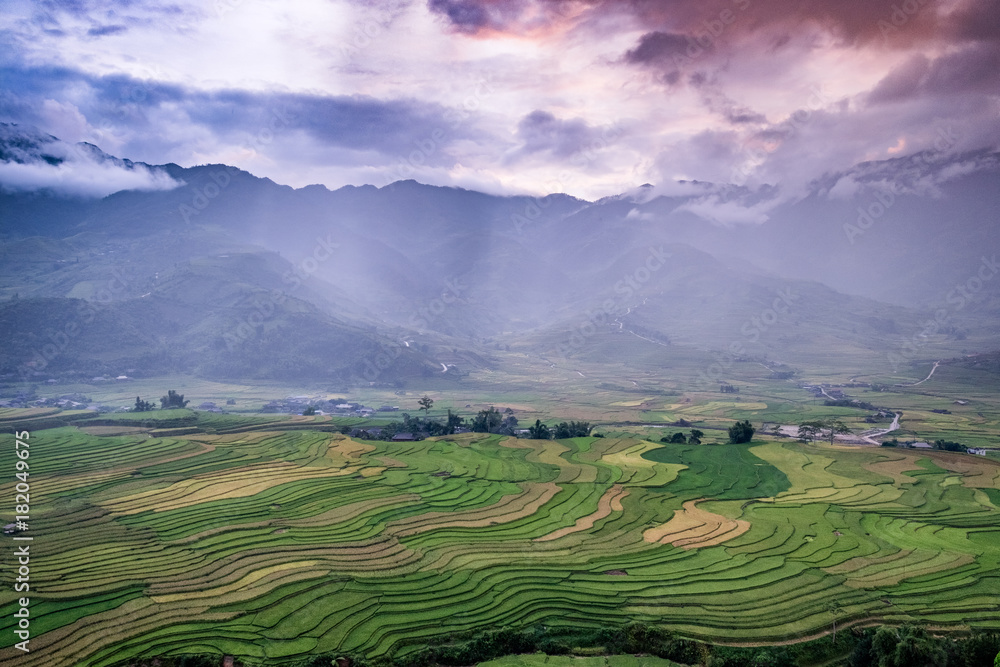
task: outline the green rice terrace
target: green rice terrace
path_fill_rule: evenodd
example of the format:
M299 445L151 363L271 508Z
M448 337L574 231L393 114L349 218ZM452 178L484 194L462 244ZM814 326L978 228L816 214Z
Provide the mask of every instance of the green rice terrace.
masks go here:
M939 630L1000 629L1000 461L941 451L843 447L759 438L748 445L668 445L631 436L542 441L473 433L409 442L368 442L321 430L276 430L253 420L217 433L91 435L69 426L31 432L31 652L15 656L18 667L110 666L140 657L191 654L231 655L251 664L280 664L327 651L374 658L405 656L449 635L501 627L594 628L637 622L661 626L682 637L735 645L799 641L851 626L912 623ZM17 593L6 582L0 591L2 662L12 664ZM13 436L7 433L0 455L0 469L14 470Z

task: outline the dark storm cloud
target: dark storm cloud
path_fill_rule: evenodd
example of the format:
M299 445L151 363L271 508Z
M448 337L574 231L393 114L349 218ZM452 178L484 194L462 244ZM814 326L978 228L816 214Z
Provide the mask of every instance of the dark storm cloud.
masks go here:
M105 25L103 26L95 26L87 31L88 36L97 37L119 34L127 31L127 26L123 25Z
M431 12L444 18L454 31L467 34L476 34L484 32L503 32L520 37L538 30L543 30L573 20L574 9L589 7L590 11L585 13L601 13L599 3L579 2L572 0L428 0L427 7Z
M536 110L522 118L518 125L516 137L520 142L520 146L508 157L508 161L515 161L526 156L545 153L559 160L563 160L590 148L595 143L601 140L602 130L591 126L581 119L562 120L555 117L551 112Z
M933 24L934 11L924 11L933 0L822 0L804 3L799 0L770 0L766 2L750 0L676 0L666 3L655 0L636 0L627 6L647 26L689 34L705 31L711 33L715 23L725 11L732 12L737 19L726 24L726 31L735 34L765 33L786 34L810 25L823 29L845 44L856 45L883 40L884 22L891 22L896 7L912 5L913 11L907 14L906 26L909 40L925 34ZM616 4L609 1L602 6L609 9Z
M430 0L428 4L431 11L445 16L459 31L474 32L491 24L490 14L485 7L478 3L465 0Z
M637 0L627 5L605 2L593 6L592 11L629 11L650 30L641 36L635 46L624 53L622 60L627 64L652 68L671 75L667 82L673 84L682 78L675 74L686 56L705 60L699 64L705 68L716 58L722 65L726 59L775 53L791 47L794 37L811 28L823 31L835 38L840 45L855 48L906 49L925 44L967 45L971 42L1000 42L1000 11L995 0L963 0L952 12L940 12L935 0L828 0L804 3L797 0L772 0L766 3L749 0L677 0L669 3ZM979 66L970 59L969 66Z
M910 98L916 94L925 78L930 67L930 60L924 54L916 54L904 63L893 70L880 81L872 90L868 98L871 103L891 102Z
M467 132L456 128L454 112L438 105L411 99L381 100L361 95L329 96L288 93L251 92L238 90L202 91L154 81L144 81L121 75L94 77L64 68L8 68L0 69L0 74L8 84L0 95L0 118L17 119L44 127L44 120L39 114L44 99L65 97L65 90L84 87L89 91L79 109L93 126L104 120L125 131L137 131L145 134L148 141L159 141L155 116L165 107L184 115L187 121L208 130L223 143L244 144L246 138L273 131L276 120L283 130L304 132L321 145L381 153L392 156L411 151L416 144L435 134L442 140L459 138Z
M1000 89L1000 44L979 43L932 60L922 54L917 54L885 76L873 89L868 97L869 103L876 104L906 100L929 96L933 97L971 93L996 94Z
M653 31L642 36L635 48L627 51L624 58L625 62L632 64L661 63L670 62L676 56L683 56L689 44L688 38L681 34Z
M468 33L475 33L483 29L503 30L516 23L523 13L527 3L519 0L429 0L428 7L432 12L444 16L457 31Z
M433 104L412 100L380 100L362 95L342 96L319 96L300 94L264 94L241 91L224 91L216 93L194 93L188 95L187 106L192 120L222 135L233 131L254 132L270 124L273 116L284 118L290 128L304 131L323 144L357 150L374 151L392 155L411 150L414 145L439 130L443 133L451 128L447 109ZM448 131L449 139L458 136Z
M1000 41L1000 9L995 0L968 0L948 17L948 26L952 37L961 40Z
M994 0L966 0L951 17L939 17L935 0L816 0L808 3L797 0L672 0L632 0L628 2L615 0L428 0L428 8L448 21L457 32L476 33L485 29L520 34L526 26L584 23L599 24L601 17L626 14L635 18L648 29L626 59L637 64L656 60L663 49L670 50L679 45L675 38L720 33L720 28L735 35L768 33L772 47L807 26L814 26L827 32L843 44L859 46L864 44L888 42L909 44L946 32L982 39L984 35L996 36L1000 27Z

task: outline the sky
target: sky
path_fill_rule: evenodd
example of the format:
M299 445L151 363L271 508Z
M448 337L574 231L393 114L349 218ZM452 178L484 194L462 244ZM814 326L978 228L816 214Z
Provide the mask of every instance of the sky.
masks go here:
M660 194L684 193L695 179L770 193L766 200L725 213L736 220L757 221L767 203L802 196L820 179L862 163L929 152L958 154L1000 148L1000 4L995 0L658 0L219 0L160 2L87 0L0 2L0 121L30 125L69 142L89 141L111 155L154 164L228 163L289 186L387 184L402 178L504 194L563 192L590 200L653 184Z

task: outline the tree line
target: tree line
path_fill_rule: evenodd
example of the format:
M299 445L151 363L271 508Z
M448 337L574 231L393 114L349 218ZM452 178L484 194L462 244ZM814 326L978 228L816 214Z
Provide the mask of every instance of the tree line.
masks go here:
M456 634L399 657L389 655L376 658L333 652L303 657L284 664L290 667L454 667L472 665L510 655L541 653L548 655L593 654L593 649L599 649L602 655L650 655L688 665L709 665L713 667L797 667L801 665L836 664L857 667L1000 667L1000 633L978 631L966 636L935 636L919 626L856 628L839 634L835 640L825 637L790 645L743 647L720 646L680 637L661 627L640 623L588 628L536 625L523 628L504 627ZM114 667L215 667L220 663L219 655L194 655L134 659L117 663Z
M418 437L428 437L454 434L467 431L537 439L562 439L589 436L593 428L590 423L581 421L561 422L551 427L538 420L527 429L520 429L518 420L511 409L500 410L493 406L481 410L468 419L448 409L444 419L433 419L428 416L435 400L425 396L418 400L419 410L424 411L424 417L414 417L406 413L401 414L403 420L363 429L344 427L342 432L366 439L389 440L402 433L408 433Z
M185 400L183 394L178 394L172 388L168 393L160 398L161 409L163 410L183 408L187 406L190 400ZM152 402L143 400L137 395L135 403L131 411L136 412L147 412L155 410L155 406Z

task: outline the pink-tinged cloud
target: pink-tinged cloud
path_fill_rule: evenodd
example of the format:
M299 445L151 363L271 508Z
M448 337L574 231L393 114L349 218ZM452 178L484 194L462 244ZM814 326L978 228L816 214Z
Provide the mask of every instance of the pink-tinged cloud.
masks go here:
M633 58L644 59L644 55L658 56L659 48L676 36L767 33L777 37L776 45L808 25L829 33L842 44L857 46L871 45L895 48L907 47L930 40L959 41L1000 39L1000 14L994 0L722 0L630 0L428 0L428 8L443 18L458 32L476 34L483 31L519 34L529 29L568 23L595 22L602 16L627 15L659 37L651 38L660 45L638 44Z

